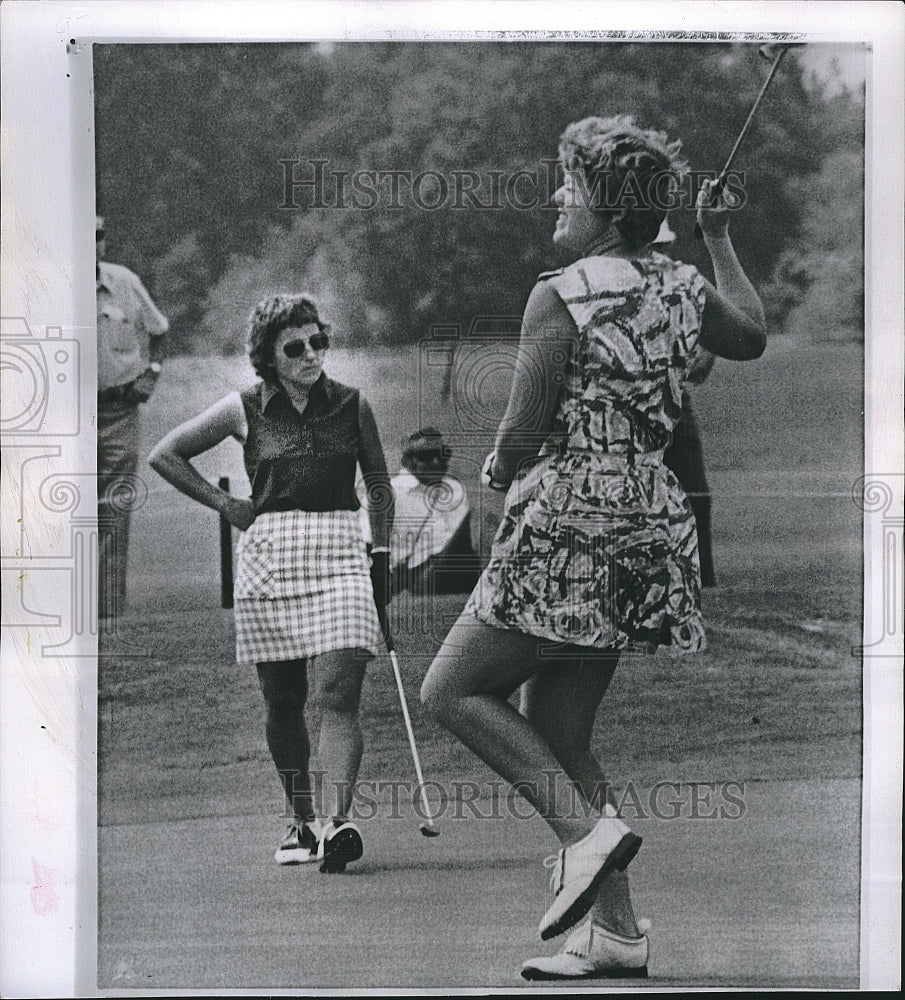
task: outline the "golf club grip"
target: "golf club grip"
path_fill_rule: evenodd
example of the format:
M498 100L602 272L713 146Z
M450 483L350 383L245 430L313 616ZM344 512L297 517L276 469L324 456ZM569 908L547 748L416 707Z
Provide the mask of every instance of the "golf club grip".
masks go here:
M390 656L401 705L411 752L419 785L419 789L427 823L432 826L432 822L419 758L414 737L413 729L403 685L397 656L394 650L390 650Z
M395 648L392 635L387 625L387 609L382 610L378 609L378 617L387 652L391 654L395 652Z
M778 70L780 64L787 51L788 46L784 46L780 50L773 63L731 151L724 167L713 189L717 194L721 191L727 174L755 116L757 110ZM703 238L703 231L697 221L694 230L695 237L699 239Z
M721 193L725 183L725 178L722 174L716 181L711 190L713 195L718 198ZM694 229L694 235L699 240L703 238L703 231L699 222L696 221Z

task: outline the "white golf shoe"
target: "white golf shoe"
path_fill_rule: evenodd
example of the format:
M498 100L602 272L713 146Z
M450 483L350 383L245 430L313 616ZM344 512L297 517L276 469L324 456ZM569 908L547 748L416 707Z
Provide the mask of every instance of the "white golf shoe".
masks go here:
M274 860L281 865L294 865L311 863L318 859L319 837L319 831L309 823L296 819L289 826L274 856Z
M628 938L605 929L591 919L570 935L560 952L554 956L533 958L523 964L521 974L523 978L530 980L584 979L601 978L645 978L648 974L649 940L645 933L637 938ZM639 928L649 929L647 921L639 921Z
M611 871L624 869L636 854L642 840L617 818L606 816L599 820L593 830L581 840L547 859L545 866L554 868L550 884L556 897L540 923L539 930L542 939L546 940L571 928L590 911L599 884Z

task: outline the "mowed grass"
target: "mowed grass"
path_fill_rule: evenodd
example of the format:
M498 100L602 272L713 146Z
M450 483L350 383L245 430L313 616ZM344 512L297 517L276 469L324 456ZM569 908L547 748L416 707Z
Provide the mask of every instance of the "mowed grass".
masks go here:
M859 776L861 772L861 664L851 650L861 642L861 519L849 493L861 470L862 355L852 345L799 346L777 338L761 360L745 365L719 362L709 382L695 393L714 496L714 540L719 587L705 592L709 650L683 659L665 653L624 658L598 717L594 748L615 784ZM216 516L178 495L148 470L150 501L133 519L129 611L99 670L101 823L220 814L280 813L283 805L264 740L262 704L253 670L234 663L232 614L220 608ZM433 423L449 435L455 450L454 469L470 490L474 539L486 553L501 509L501 499L479 487L479 468L505 401L507 350L485 345L462 351L452 399L442 399L443 369L417 351L330 351L328 372L363 389L375 409L391 469L397 468L402 438L418 425ZM402 667L426 777L446 781L492 777L481 762L422 714L418 700L419 684L443 635L464 602L464 595L425 601L399 598L391 608ZM171 360L144 418L145 453L166 430L253 378L244 358ZM390 663L380 656L369 669L361 704L366 750L360 777L373 780L414 778ZM229 475L234 492L247 492L238 445L228 442L198 462L205 475Z

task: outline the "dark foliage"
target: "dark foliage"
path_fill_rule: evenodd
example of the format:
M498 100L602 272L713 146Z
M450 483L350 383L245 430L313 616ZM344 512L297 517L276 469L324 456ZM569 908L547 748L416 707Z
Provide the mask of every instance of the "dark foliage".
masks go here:
M469 324L475 316L518 315L538 271L563 263L550 243L554 212L544 205L556 184L552 165L559 135L568 122L592 114L627 113L684 141L684 153L695 170L719 170L767 72L753 45L625 43L380 43L342 44L103 45L95 48L98 199L107 222L109 256L135 269L147 281L174 324L174 349L202 353L240 350L247 316L259 296L277 290L314 290L340 337L351 343L410 343L428 335L433 324ZM808 82L795 57L788 57L738 158L748 204L733 221L733 240L753 280L769 292L768 311L776 324L800 307L823 274L818 255L831 252L835 288L845 268L860 268L860 242L850 230L819 247L843 196L860 219L861 176L850 171L863 152L862 97L845 92L830 98ZM391 207L389 184L375 185L381 196L372 208L336 207L332 181L325 188L326 208L309 208L310 191L297 189L297 209L284 208L286 159L297 159L296 177L311 177L313 158L327 161L326 171L436 171L421 185L421 208L403 190L400 207ZM474 197L487 204L491 172L534 171L539 184L525 183L491 210L470 206L453 172L474 171L483 185ZM674 253L709 270L705 248L692 238L693 212L673 211ZM511 203L534 195L538 204L522 211ZM857 316L860 306L846 305L845 315Z

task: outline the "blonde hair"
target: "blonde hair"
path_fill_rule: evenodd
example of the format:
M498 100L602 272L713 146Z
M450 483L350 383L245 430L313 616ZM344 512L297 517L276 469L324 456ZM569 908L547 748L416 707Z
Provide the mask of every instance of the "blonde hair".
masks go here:
M655 240L668 208L660 200L660 185L664 184L670 193L688 170L687 162L680 157L681 141L669 141L665 132L639 128L630 114L606 117L590 117L571 123L562 134L559 145L559 158L564 170L579 173L595 199L589 207L604 214L623 213L614 223L633 250L642 247ZM630 181L632 205L624 205L621 197Z

